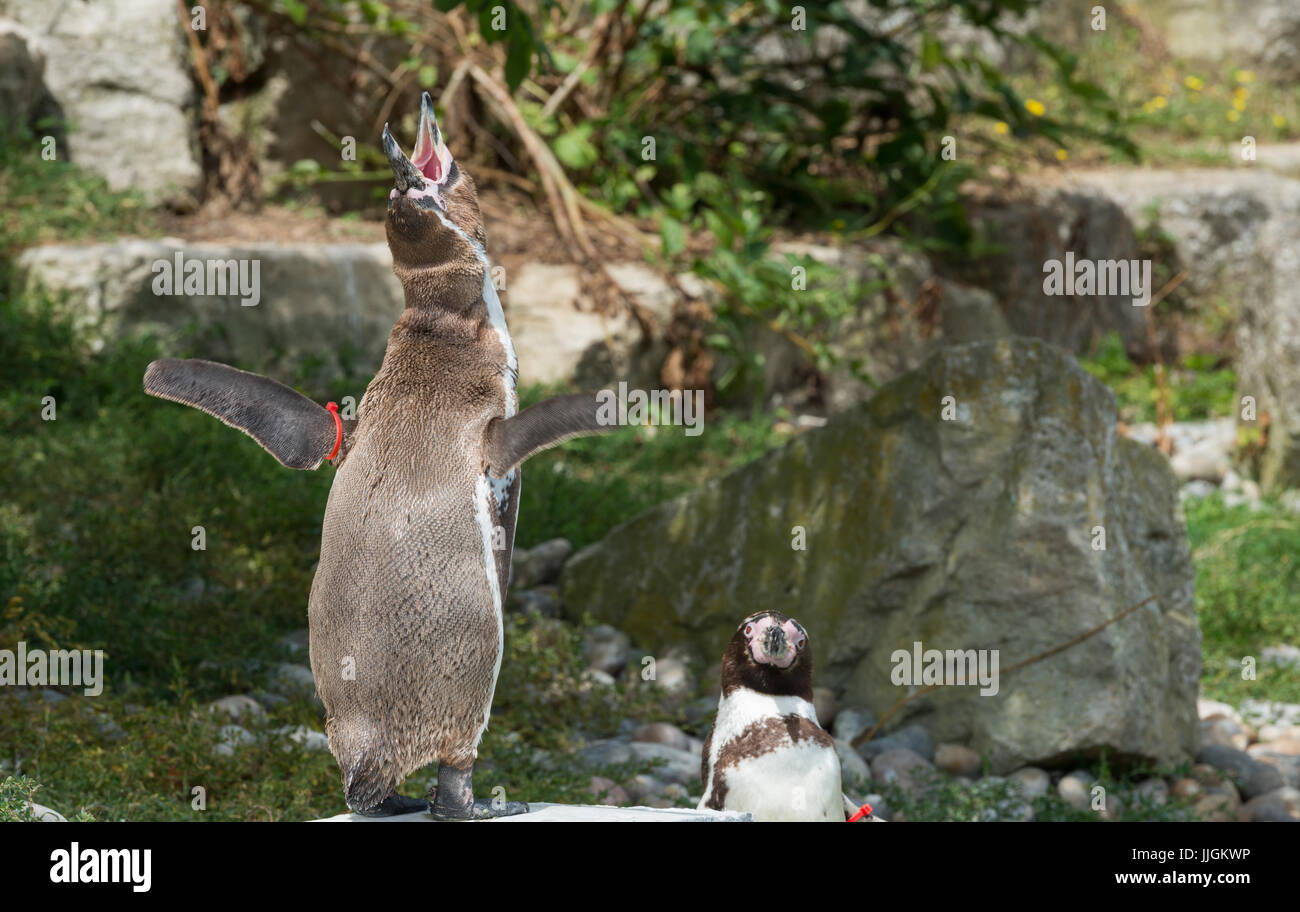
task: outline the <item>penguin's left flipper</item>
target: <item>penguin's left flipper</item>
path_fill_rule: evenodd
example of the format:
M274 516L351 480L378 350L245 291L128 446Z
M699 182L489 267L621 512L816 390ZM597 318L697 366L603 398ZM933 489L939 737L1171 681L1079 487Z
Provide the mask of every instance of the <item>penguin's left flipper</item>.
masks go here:
M144 389L148 394L195 407L248 434L285 466L295 469L315 469L331 454L338 439L339 423L330 411L287 386L265 377L213 362L194 359L159 359L149 365L144 377ZM354 422L343 422L345 435Z
M485 447L490 470L496 477L503 477L530 456L573 437L616 430L616 425L601 421L601 405L595 393L582 393L551 398L529 407L511 418L495 418L487 425Z

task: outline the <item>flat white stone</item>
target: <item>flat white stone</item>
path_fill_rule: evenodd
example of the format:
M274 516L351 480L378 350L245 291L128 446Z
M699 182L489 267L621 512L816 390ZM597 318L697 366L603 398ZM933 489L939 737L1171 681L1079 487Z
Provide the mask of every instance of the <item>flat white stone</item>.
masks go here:
M528 814L502 818L486 822L747 822L752 820L750 814L682 808L622 807L533 803ZM356 822L371 823L394 822L429 822L430 818L426 812L415 812L386 818L367 818L350 812L312 822Z

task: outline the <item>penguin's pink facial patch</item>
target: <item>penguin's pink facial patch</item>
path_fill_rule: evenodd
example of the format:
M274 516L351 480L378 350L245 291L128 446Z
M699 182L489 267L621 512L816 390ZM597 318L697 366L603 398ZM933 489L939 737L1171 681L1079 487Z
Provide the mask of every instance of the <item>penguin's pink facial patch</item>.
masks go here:
M793 619L763 615L746 620L743 630L751 656L756 663L771 665L782 669L789 668L807 645L806 631Z
M389 200L408 199L426 206L432 204L445 209L444 192L452 180L455 167L450 153L444 141L434 113L431 97L426 91L422 96L416 144L411 158L407 159L385 125L383 136L384 151L394 171L397 185L390 191Z

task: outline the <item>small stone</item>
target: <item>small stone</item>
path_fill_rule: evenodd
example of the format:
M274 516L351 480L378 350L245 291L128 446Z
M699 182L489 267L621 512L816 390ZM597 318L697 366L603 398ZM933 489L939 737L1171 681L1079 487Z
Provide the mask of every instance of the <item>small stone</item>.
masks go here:
M1205 699L1197 699L1198 718L1203 720L1221 717L1240 722L1241 718L1237 711L1230 705L1217 701Z
M237 747L255 743L255 738L250 732L238 725L229 724L222 726L219 730L220 742L214 746L212 753L217 756L233 756Z
M872 809L872 816L888 821L892 818L893 812L884 796L878 793L869 793L864 798L862 803L869 804Z
M630 659L631 640L626 634L608 625L600 625L585 632L582 649L590 666L611 675L617 675Z
M1244 751L1250 742L1249 734L1243 726L1234 720L1222 716L1200 721L1200 742L1202 746L1211 745L1222 745Z
M547 618L557 618L560 613L560 606L557 587L550 585L546 585L530 589L512 592L511 597L511 605L513 609L522 613Z
M655 686L671 694L683 694L693 690L694 684L689 668L684 660L678 657L669 655L657 660L655 664L655 675L653 682Z
M1282 644L1264 648L1260 654L1263 661L1280 666L1300 669L1300 647L1288 644Z
M1093 779L1089 772L1081 770L1077 770L1063 777L1057 785L1057 793L1069 806L1077 810L1087 810L1091 805L1091 790Z
M1198 799L1204 795L1204 789L1201 783L1192 778L1180 778L1174 782L1171 788L1171 793L1176 797L1183 799Z
M703 696L686 704L683 711L688 723L688 728L702 735L712 724L717 712L719 701L718 696Z
M1254 798L1242 805L1237 812L1238 819L1242 821L1289 821L1300 820L1300 790L1284 786Z
M875 756L871 761L870 767L872 781L877 783L894 784L909 792L918 792L930 782L933 765L924 757L911 749L899 747L887 750Z
M196 576L189 578L183 585L180 593L182 601L189 602L197 601L202 598L206 590L206 584L202 577Z
M67 822L63 815L45 806L33 802L27 801L26 806L36 818L37 822Z
M1242 796L1248 800L1284 786L1281 774L1277 769L1252 758L1242 750L1220 745L1209 745L1201 748L1196 758L1199 763L1206 763L1225 772L1239 785Z
M676 801L688 798L690 793L686 787L678 783L668 783L664 786L663 797L671 801ZM698 805L698 799L693 803Z
M918 754L928 761L934 761L934 745L927 731L919 725L908 725L886 736L876 738L858 748L859 753L869 761L879 754L893 749L902 748L910 750Z
M625 789L632 801L643 803L649 799L665 796L667 786L663 781L649 774L638 774L626 782Z
M1207 795L1197 800L1192 809L1195 816L1204 821L1211 822L1231 822L1237 819L1237 806L1232 803L1226 795Z
M265 715L265 710L258 702L248 695L232 695L213 701L207 705L210 713L221 713L234 720L239 720L245 717L261 717Z
M871 769L867 762L854 750L848 742L838 739L834 739L834 745L840 764L843 789L855 791L866 787L871 777Z
M596 804L604 806L623 806L629 804L629 797L626 791L612 780L602 776L592 776L589 782L588 790L593 797Z
M819 723L824 729L829 729L835 719L837 708L837 703L833 691L824 687L814 687L813 692L815 712Z
M594 687L615 687L616 681L613 676L602 670L590 668L583 671L580 676L581 685L579 689L583 692L588 692Z
M1257 753L1264 753L1293 756L1300 756L1300 737L1289 736L1266 742L1261 742L1251 745L1247 749L1247 753L1253 756Z
M981 758L975 751L964 745L945 743L937 746L934 755L934 762L937 768L953 776L962 776L972 778L977 777L981 769Z
M1169 786L1161 779L1152 777L1144 780L1136 785L1135 792L1148 806L1161 807L1167 803L1169 794Z
M1026 799L1031 800L1047 795L1051 785L1050 775L1044 770L1034 767L1025 767L1010 774L1006 779L1019 786L1021 793Z
M631 758L642 761L659 760L665 761L654 768L654 774L666 782L687 785L698 785L701 771L701 754L676 749L662 744L641 742L633 742L628 745Z
M692 746L690 737L678 727L664 722L656 722L641 726L632 732L631 740L635 742L656 743L665 745L679 750L690 751Z
M632 751L627 742L611 739L594 742L582 748L576 753L575 758L580 765L588 767L599 767L623 764L631 761L633 757Z
M308 751L329 751L329 745L327 736L321 732L300 724L300 726L286 726L274 730L273 734L285 737L294 744ZM289 751L293 749L292 745L285 745L284 750Z
M304 665L292 663L281 663L276 668L273 676L275 685L282 689L288 696L310 697L315 691L314 678L311 669Z
M543 542L530 549L513 552L511 586L521 589L529 589L539 585L555 582L564 564L573 553L573 546L567 539L559 538Z
M861 734L875 725L876 721L871 712L865 709L845 707L839 710L830 730L834 738L851 743Z

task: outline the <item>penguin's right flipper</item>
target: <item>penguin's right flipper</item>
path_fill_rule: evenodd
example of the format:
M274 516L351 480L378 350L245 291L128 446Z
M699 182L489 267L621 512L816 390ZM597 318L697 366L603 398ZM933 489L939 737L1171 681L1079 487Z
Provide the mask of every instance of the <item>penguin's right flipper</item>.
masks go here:
M489 469L495 476L502 477L530 456L570 438L615 430L617 425L611 421L602 419L602 405L596 393L581 393L554 397L528 407L513 417L492 419L487 428L485 446Z
M315 469L331 454L338 439L340 425L333 413L287 386L265 377L213 362L194 359L159 359L149 365L144 377L144 389L148 394L195 407L248 434L285 466L295 469Z

